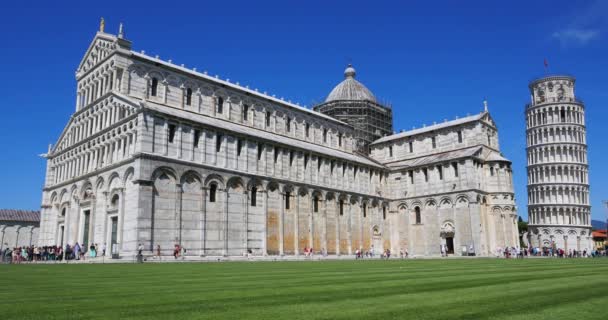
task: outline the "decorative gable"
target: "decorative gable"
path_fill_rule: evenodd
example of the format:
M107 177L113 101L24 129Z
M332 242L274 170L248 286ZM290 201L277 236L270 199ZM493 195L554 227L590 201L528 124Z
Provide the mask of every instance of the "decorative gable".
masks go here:
M90 70L106 57L112 53L118 46L116 37L112 35L98 32L86 52L77 70L77 76L81 74L85 73Z
M493 119L490 115L489 112L485 112L485 113L481 119L481 120L490 125L493 127L496 127L496 125Z
M69 121L57 142L52 150L51 154L61 152L91 137L107 131L111 129L116 125L123 122L124 119L129 118L140 110L141 106L127 97L113 92L112 94L93 105L74 114Z

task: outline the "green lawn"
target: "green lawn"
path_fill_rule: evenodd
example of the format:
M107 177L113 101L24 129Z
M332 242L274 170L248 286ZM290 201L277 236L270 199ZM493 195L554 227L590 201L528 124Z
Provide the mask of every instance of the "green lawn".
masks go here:
M280 319L561 319L608 319L608 259L537 259L511 260L497 259L289 262L137 264L53 265L0 265L0 319L84 318L113 319L137 318L142 319Z

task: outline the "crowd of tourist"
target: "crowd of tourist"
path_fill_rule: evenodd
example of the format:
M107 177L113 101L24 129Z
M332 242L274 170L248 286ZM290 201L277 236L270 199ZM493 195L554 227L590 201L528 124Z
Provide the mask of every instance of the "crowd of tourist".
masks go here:
M106 255L106 245L91 244L88 248L76 243L72 246L68 244L64 247L58 246L49 246L7 247L0 251L0 258L3 263L15 263L30 262L84 260ZM583 250L554 248L548 247L542 248L534 247L521 249L517 247L509 247L505 248L499 247L495 251L495 257L510 259L513 258L536 257L579 258L587 258L604 257L608 256L608 250ZM355 259L374 258L375 254L374 246L370 246L369 250L357 249L355 252ZM186 254L186 248L176 243L173 249L173 256L176 261L179 258L184 259ZM399 258L409 258L409 253L406 247L399 250ZM313 257L313 248L305 247L303 251L305 257ZM143 255L144 245L138 244L138 258L143 263ZM391 251L387 249L380 254L380 259L389 259L391 256ZM161 247L157 246L154 253L154 259L161 259ZM447 246L441 246L441 257L448 257L448 250ZM324 247L319 253L324 257L328 255ZM252 253L250 249L246 255L251 257ZM463 251L463 255L472 255L466 254Z
M499 247L496 250L496 257L513 258L536 257L546 257L569 258L590 258L606 256L608 251L604 250L592 250L588 251L587 249L582 250L570 249L567 251L561 248L557 248L545 247L541 248L537 247L524 248L522 249L514 247L503 248Z
M98 255L105 256L106 252L106 246L104 243L101 247L97 244L92 244L87 248L81 245L77 242L72 246L68 244L64 247L58 246L39 246L7 247L0 251L1 261L5 263L39 262L42 261L57 261L84 260L88 257L97 257Z

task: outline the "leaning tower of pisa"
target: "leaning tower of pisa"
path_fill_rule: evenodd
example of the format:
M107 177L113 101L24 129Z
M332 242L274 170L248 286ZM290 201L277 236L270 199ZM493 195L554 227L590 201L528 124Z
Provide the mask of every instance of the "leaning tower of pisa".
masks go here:
M537 247L560 248L566 251L592 249L588 172L585 121L585 105L574 95L575 79L570 76L548 76L532 81L529 85L532 100L526 107L528 202L529 239L532 246Z

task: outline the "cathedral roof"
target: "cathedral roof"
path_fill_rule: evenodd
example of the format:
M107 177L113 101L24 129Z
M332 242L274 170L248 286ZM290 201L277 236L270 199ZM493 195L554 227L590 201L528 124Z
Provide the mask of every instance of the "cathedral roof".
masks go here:
M26 222L40 222L40 212L38 211L23 210L11 209L0 209L0 221L12 221L17 222L15 221Z
M373 144L377 144L394 140L411 136L427 132L441 129L449 127L463 124L480 120L485 119L486 115L488 117L486 120L493 124L493 121L489 118L489 112L485 111L478 114L446 122L407 131L395 134L389 136L383 137L371 143Z
M423 166L438 162L442 162L475 156L479 156L482 147L478 146L473 147L451 151L410 159L394 162L386 164L390 169L405 169L407 168Z
M486 158L485 160L487 161L494 162L511 162L511 161L503 157L500 153L496 152L491 152Z
M243 93L256 97L265 99L272 102L277 103L283 106L311 114L315 116L320 117L341 125L351 126L346 123L335 118L305 107L266 94L267 93L261 93L256 90L253 90L228 81L219 79L218 76L213 77L197 71L189 69L183 66L179 66L171 62L164 61L156 57L156 58L143 53L132 51L129 52L134 56L144 60L162 65L211 82L228 88L236 89Z
M376 103L376 99L372 92L361 83L355 79L356 73L355 69L349 64L344 73L345 79L334 88L326 98L325 102L338 101L370 101Z

